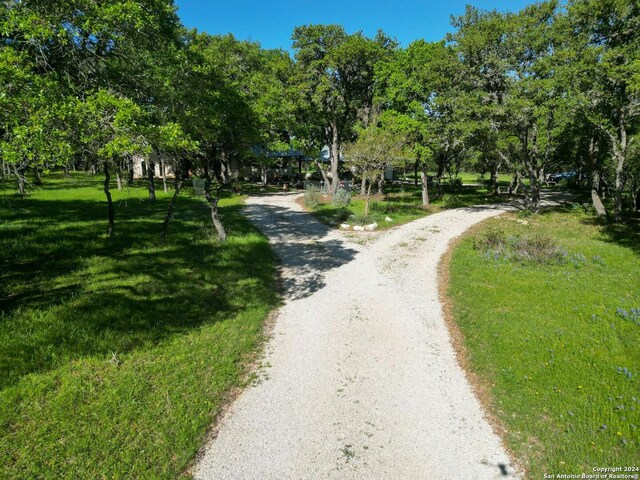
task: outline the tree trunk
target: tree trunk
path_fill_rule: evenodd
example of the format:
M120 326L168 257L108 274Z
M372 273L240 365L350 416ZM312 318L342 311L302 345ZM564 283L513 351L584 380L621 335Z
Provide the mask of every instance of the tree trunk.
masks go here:
M500 193L498 177L500 166L501 168L501 162L497 162L492 165L490 174L491 176L490 182L493 189L493 193L494 195L498 195Z
M64 175L65 177L69 177L69 167L68 162L66 165L65 163L64 170Z
M371 195L371 191L373 183L373 178L369 180L369 183L366 195L365 203L364 216L365 218L369 216L370 199Z
M322 167L320 163L316 160L315 162L317 167L321 174L323 178L324 182L327 187L330 185L330 180L327 175L327 174L323 168Z
M223 224L219 216L218 207L220 196L220 189L218 189L215 198L211 194L211 178L209 166L209 159L206 159L204 166L205 180L204 189L205 197L209 204L212 221L217 233L218 240L222 242L226 241L227 235Z
M339 182L338 172L339 164L340 151L339 150L339 139L337 121L331 126L332 132L332 136L331 153L330 157L331 161L331 180L330 189L329 193L332 195L336 193L338 188Z
M516 171L512 180L509 186L509 187L508 191L510 195L516 195L522 185L521 177L520 172Z
M360 191L360 195L362 196L366 195L367 178L365 173L362 176L362 181Z
M539 211L540 207L540 187L539 178L536 172L531 168L529 176L530 183L529 184L529 189L525 193L525 208L529 209L535 212Z
M22 199L24 200L25 190L25 180L23 175L19 169L18 168L16 164L14 164L14 173L16 176L18 187L19 193Z
M103 165L105 177L103 185L103 189L106 196L108 207L108 235L109 237L113 236L115 232L114 215L114 209L111 194L109 189L110 175L108 164L105 162Z
M168 206L167 212L164 219L162 231L161 236L161 243L165 243L168 230L169 223L172 217L174 208L179 194L182 186L182 180L180 172L178 167L175 173L175 187L174 194Z
M127 183L129 186L133 185L134 181L134 162L133 157L130 157L128 161L128 172Z
M426 164L423 164L420 172L422 187L422 206L426 208L430 206L430 202L428 190L428 180L427 169Z
M598 166L598 146L593 136L590 140L588 154L591 162L592 170L591 194L592 202L598 216L602 217L606 216L606 210L599 195L600 183L601 175Z
M262 187L266 187L268 184L268 182L267 169L265 165L261 165L261 183Z
M168 193L168 189L166 173L166 165L162 159L161 164L162 171L163 187L164 193Z
M36 168L36 185L42 185L42 169L40 168Z
M154 180L155 164L150 162L148 168L147 167L148 185L149 201L155 202L156 200Z
M619 118L617 135L605 130L609 136L613 149L613 154L615 162L615 202L614 217L616 221L620 221L622 217L622 206L624 184L623 173L628 144L627 143L626 120L624 112L619 111Z
M615 172L615 204L614 217L616 221L621 221L622 217L623 195L624 185L623 176L623 172L625 160L625 152L620 149L615 154L616 165Z
M122 190L122 181L120 173L119 168L120 167L116 166L116 176L117 186L118 190Z
M416 160L414 164L414 184L417 188L418 184L418 173L420 160Z
M383 190L384 182L384 173L385 172L381 173L379 178L378 181L378 193L379 195L383 195L384 193L384 188Z
M540 207L540 192L541 188L540 179L539 157L537 151L537 126L534 124L530 131L527 131L522 138L523 143L524 163L529 179L529 188L525 190L525 208L535 212L539 211Z
M210 210L212 221L217 233L218 240L222 242L226 241L227 235L223 224L219 216L218 207L219 197L218 193L214 198L211 194L210 189L211 183L208 173L205 182L205 196L210 206Z
M600 173L594 169L592 180L591 196L593 205L595 209L598 216L602 217L606 216L606 210L598 193L599 186L600 180Z
M541 186L544 185L545 179L545 169L543 164L538 171L538 182Z

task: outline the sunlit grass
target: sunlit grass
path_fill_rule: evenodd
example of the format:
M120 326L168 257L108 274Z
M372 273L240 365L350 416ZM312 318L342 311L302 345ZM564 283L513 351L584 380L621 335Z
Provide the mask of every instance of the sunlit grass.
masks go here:
M428 208L422 208L421 189L412 185L400 185L396 184L387 188L384 195L371 196L369 216L364 217L365 203L364 197L354 196L347 207L338 207L332 204L329 197L310 210L319 220L330 226L335 226L341 223L355 224L378 223L378 229L384 229L403 224L445 209L508 201L509 197L505 195L494 196L485 187L443 187L439 190L433 186L430 194L431 202Z
M12 194L13 185L3 185L0 201L0 309L0 478L176 478L194 456L230 388L242 384L244 362L260 343L263 319L277 301L274 291L274 258L265 238L240 214L242 198L223 199L220 211L229 230L230 240L222 245L213 238L206 202L187 191L179 198L166 245L160 244L160 231L169 196L159 189L157 203L148 202L144 184L119 191L112 185L116 210L116 237L106 237L106 205L99 176L75 175L70 178L48 177L43 188L32 191L24 202Z
M631 309L640 307L640 229L632 226L598 225L588 216L575 213L549 213L522 220L512 215L486 222L479 231L464 239L454 253L451 265L450 295L453 300L455 318L463 334L471 365L490 388L493 401L491 408L507 427L507 443L528 468L529 478L542 478L543 474L572 474L591 473L594 466L637 466L640 461L640 323L632 320ZM480 248L474 249L474 240L497 228L512 236L545 235L567 253L564 261L548 263L517 259Z

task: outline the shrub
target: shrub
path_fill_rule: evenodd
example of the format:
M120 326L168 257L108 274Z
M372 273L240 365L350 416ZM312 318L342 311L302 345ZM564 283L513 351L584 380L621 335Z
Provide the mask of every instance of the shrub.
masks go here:
M441 200L443 207L447 208L451 208L454 206L456 199L454 195L449 194L446 194L442 195Z
M451 180L450 184L453 189L459 189L462 187L463 183L463 182L461 178L455 178Z
M371 217L358 214L353 214L355 215L351 215L348 219L348 222L351 223L355 225L367 225L373 223L375 220Z
M398 206L393 204L390 202L371 202L371 211L377 213L386 214L395 213Z
M321 203L322 199L322 194L319 188L315 186L308 186L305 191L303 198L303 202L306 207L313 209L317 207Z
M571 206L571 211L577 214L584 214L591 215L595 213L595 209L591 203L573 203Z
M350 204L351 200L351 196L350 192L343 188L339 188L333 196L332 199L332 204L338 207L343 208Z
M488 230L482 237L475 237L473 243L475 249L483 252L486 257L500 260L545 264L565 264L569 259L566 250L559 246L549 237L537 234L531 235L513 235L507 236L503 230L493 228ZM577 254L570 258L573 264L582 264L587 261L582 254Z

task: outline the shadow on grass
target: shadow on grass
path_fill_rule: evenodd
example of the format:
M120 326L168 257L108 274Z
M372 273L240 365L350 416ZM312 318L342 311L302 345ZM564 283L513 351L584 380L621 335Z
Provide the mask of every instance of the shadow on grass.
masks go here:
M628 248L633 251L636 255L640 255L640 215L627 214L624 218L622 222L616 222L606 219L599 219L596 217L590 217L584 220L584 223L598 226L603 239L608 242L613 243Z
M540 213L541 215L557 213L578 215L578 217L583 224L598 227L602 240L630 249L636 254L640 256L640 214L631 212L624 212L623 220L620 222L615 222L611 217L607 218L600 218L591 213L587 213L582 205L590 205L585 195L577 197L576 201L572 203L566 202L562 204L544 207Z
M106 224L106 206L98 191L95 201L40 200L33 198L15 202L0 205L0 252L0 389L11 385L28 373L46 371L70 360L95 355L121 354L206 324L224 320L240 310L254 306L275 305L278 300L273 288L274 268L273 255L266 241L241 214L241 205L222 206L221 213L231 237L227 243L221 244L212 239L208 207L201 199L180 196L166 246L159 244L160 230L168 199L152 203L136 199L116 208L116 236L110 239L104 235Z

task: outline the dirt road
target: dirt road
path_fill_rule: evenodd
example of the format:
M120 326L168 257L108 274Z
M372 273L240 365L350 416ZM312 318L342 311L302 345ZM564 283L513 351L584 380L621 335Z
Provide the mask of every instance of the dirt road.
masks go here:
M365 235L329 230L301 209L295 201L297 195L274 195L250 198L245 212L270 239L282 261L287 303L279 312L260 372L261 381L243 392L223 418L217 435L206 448L195 469L196 479L398 479L471 480L516 478L507 455L487 421L454 355L438 298L437 265L450 240L458 236L473 224L502 212L501 207L479 207L451 210L429 216L388 232Z

